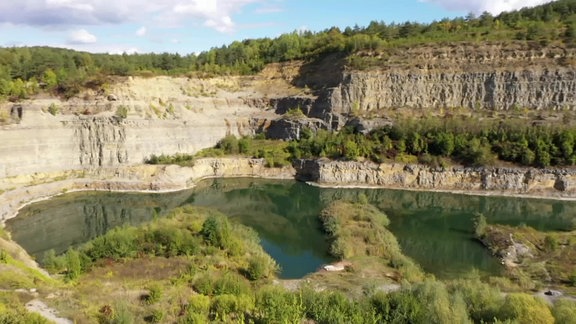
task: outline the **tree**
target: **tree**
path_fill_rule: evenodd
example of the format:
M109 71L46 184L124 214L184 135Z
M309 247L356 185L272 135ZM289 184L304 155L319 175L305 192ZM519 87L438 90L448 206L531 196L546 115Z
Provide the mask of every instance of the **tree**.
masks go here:
M231 228L230 224L228 220L225 216L221 215L210 215L204 222L201 230L201 234L204 238L207 243L214 246L224 249L229 247L231 243Z

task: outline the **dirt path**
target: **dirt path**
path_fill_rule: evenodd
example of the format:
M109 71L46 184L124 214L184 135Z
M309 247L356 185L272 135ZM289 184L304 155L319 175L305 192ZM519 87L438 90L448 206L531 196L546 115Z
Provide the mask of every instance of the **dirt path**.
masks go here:
M34 299L26 304L26 308L29 312L33 312L39 314L43 317L57 324L73 324L73 322L67 319L59 317L56 310L53 309L40 300Z

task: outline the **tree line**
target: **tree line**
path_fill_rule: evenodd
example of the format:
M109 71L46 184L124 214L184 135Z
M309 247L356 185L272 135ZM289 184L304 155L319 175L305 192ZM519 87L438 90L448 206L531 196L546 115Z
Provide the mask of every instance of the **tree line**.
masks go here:
M286 149L290 153L292 158L310 158L327 157L333 159L355 160L366 159L378 162L393 160L406 163L421 163L436 166L444 166L455 163L471 166L489 166L501 161L510 162L517 165L538 167L542 168L552 166L576 166L576 128L566 126L534 125L522 120L484 121L474 118L464 120L452 118L438 118L432 117L421 120L400 120L396 124L376 129L365 135L348 128L338 133L319 131L316 135L306 130L300 140L291 142Z
M473 15L425 23L412 22L396 23L386 23L382 21L372 21L366 27L354 26L342 30L334 26L319 32L305 31L296 31L273 38L247 39L218 47L196 54L181 55L174 53L122 54L94 54L50 47L24 47L0 48L0 97L16 100L25 98L43 89L67 96L73 96L83 87L101 87L106 85L106 76L113 75L120 76L137 75L148 76L159 75L183 75L193 73L212 74L252 74L258 72L268 63L296 60L312 60L330 53L341 53L349 55L349 62L359 68L366 66L368 58L360 53L371 52L382 52L391 48L431 43L467 41L535 41L543 44L558 42L572 47L576 38L576 0L560 0L544 5L493 16L486 12L477 17Z

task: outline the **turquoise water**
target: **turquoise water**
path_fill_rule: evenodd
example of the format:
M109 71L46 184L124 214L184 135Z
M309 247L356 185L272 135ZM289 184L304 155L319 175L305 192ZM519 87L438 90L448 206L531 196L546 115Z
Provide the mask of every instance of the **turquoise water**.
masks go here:
M388 215L391 221L390 229L397 237L405 253L421 265L424 270L442 278L462 277L472 270L485 274L498 274L502 266L472 236L472 218L477 211L483 213L490 222L514 225L525 224L541 230L555 230L569 228L576 214L576 202L504 197L473 196L442 193L376 189L328 189L313 187L296 181L251 179L215 179L202 182L194 189L172 193L154 194L93 192L71 193L27 206L21 210L19 216L6 222L13 239L39 259L46 250L65 251L68 247L83 243L117 226L124 224L138 224L165 214L171 209L188 204L215 208L226 214L233 220L254 228L259 234L264 248L282 267L281 278L299 278L318 269L322 265L332 260L327 254L328 246L317 218L320 211L327 203L339 199L356 199L362 195Z

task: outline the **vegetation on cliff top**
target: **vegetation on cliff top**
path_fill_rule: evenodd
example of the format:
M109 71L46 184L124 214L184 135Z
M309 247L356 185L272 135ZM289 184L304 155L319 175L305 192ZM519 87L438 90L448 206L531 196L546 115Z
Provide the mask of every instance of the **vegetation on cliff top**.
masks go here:
M341 53L350 57L348 61L352 67L361 68L385 63L385 55L374 55L399 47L436 43L463 42L532 42L536 47L552 43L564 46L574 46L576 38L576 0L560 0L545 5L501 14L495 17L486 12L477 17L471 14L465 17L436 21L428 24L413 22L387 24L383 22L373 21L366 27L348 27L343 31L334 27L318 32L295 32L284 34L276 38L248 39L208 50L197 55L193 54L183 56L169 53L120 55L96 54L46 47L0 48L0 97L15 100L28 97L43 89L67 97L77 94L83 87L106 90L109 75L125 76L132 75L151 76L160 74L181 75L192 73L213 74L249 74L258 72L268 63L296 60L310 61L330 53Z
M300 139L288 142L246 137L238 139L232 135L226 136L215 147L198 152L197 157L232 155L240 155L266 159L268 166L277 167L288 165L295 159L329 158L336 160L362 161L369 160L379 163L390 161L405 163L419 163L427 165L444 167L454 164L469 166L491 166L505 163L510 164L543 168L553 166L576 166L576 127L569 125L528 124L524 119L512 119L500 120L458 116L447 116L397 120L395 124L375 129L366 134L361 133L351 127L347 127L339 132L320 130L315 133L303 127ZM147 163L173 163L183 165L191 165L190 161L180 161L178 155L159 158L153 155Z

